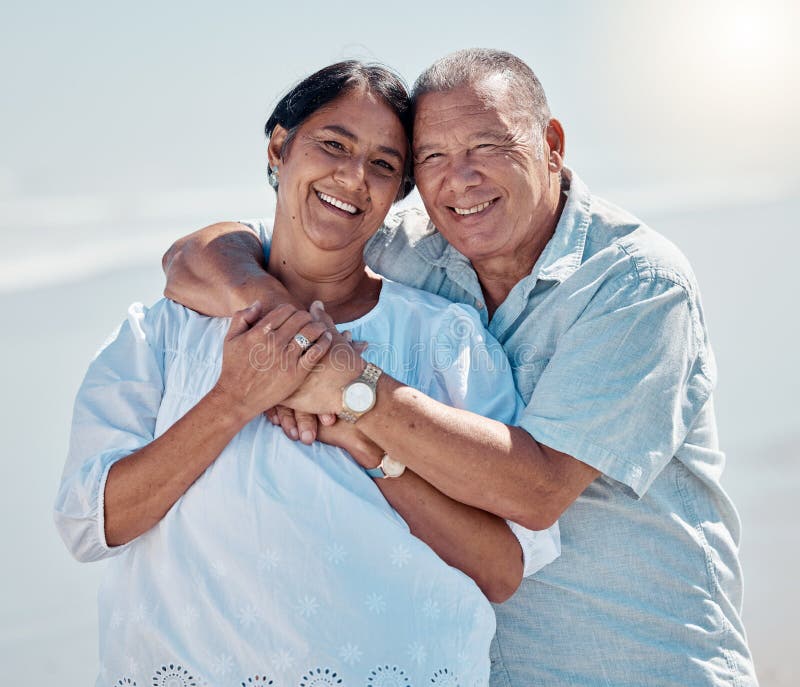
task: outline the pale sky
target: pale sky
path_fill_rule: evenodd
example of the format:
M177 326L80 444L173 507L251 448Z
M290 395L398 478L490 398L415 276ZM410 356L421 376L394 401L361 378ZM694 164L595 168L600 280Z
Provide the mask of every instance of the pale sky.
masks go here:
M275 98L300 77L330 62L351 56L387 62L411 81L423 67L448 51L467 46L499 47L518 54L536 70L567 133L567 162L577 167L592 186L606 188L667 183L690 186L723 174L733 197L752 185L774 190L775 183L798 187L795 161L800 151L798 87L797 2L636 1L588 2L420 2L228 2L70 2L31 0L4 8L0 17L0 200L18 197L163 192L180 189L228 188L262 182L264 142L261 127Z

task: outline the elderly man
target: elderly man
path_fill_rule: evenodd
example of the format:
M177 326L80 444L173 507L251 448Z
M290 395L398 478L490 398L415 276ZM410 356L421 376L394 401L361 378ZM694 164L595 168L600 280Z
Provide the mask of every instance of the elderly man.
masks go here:
M392 215L367 248L367 263L386 276L475 307L510 358L519 392L528 406L512 427L438 403L384 375L365 393L373 408L353 418L363 436L452 498L538 530L560 518L563 556L525 581L508 603L497 606L498 630L493 652L493 685L528 687L535 685L755 685L756 679L741 619L742 585L738 554L738 514L718 482L725 458L718 448L712 398L716 375L695 279L686 260L674 246L632 216L592 195L575 173L563 166L564 135L533 72L517 57L495 50L463 50L437 61L415 83L414 173L427 213L415 208ZM261 244L240 224L228 223L209 227L177 243L165 257L168 278L167 295L210 314L228 314L257 298L275 304L287 298L262 268ZM308 378L325 396L358 378L362 368L342 370L331 363ZM295 411L335 413L348 408L315 406L310 390L293 404ZM312 440L315 428L299 415L299 431L286 419L286 428Z

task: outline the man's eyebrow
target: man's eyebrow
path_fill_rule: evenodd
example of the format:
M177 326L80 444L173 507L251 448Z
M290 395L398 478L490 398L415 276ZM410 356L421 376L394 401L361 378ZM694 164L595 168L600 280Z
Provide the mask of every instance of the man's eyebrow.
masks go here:
M429 150L432 150L438 147L438 146L432 143L425 143L421 145L414 145L412 149L414 155L416 156L420 155Z
M496 141L504 140L508 138L507 133L503 132L502 133L496 130L487 129L476 133L470 136L470 139L474 141L475 140L488 139Z
M358 142L358 136L343 126L335 124L324 126L323 130L331 131L340 135L354 142ZM395 157L402 161L405 157L399 151L389 146L378 146L378 150L384 153Z
M493 129L487 129L481 131L469 134L468 140L470 145L476 142L484 140L488 140L496 142L501 142L509 139L508 135L504 132ZM419 156L431 150L440 149L445 147L439 144L426 142L425 143L413 146L413 152L415 156Z

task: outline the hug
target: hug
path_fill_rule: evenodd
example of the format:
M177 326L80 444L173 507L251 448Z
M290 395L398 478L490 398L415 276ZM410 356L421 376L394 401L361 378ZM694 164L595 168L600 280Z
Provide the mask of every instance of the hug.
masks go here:
M757 685L741 617L738 514L718 482L725 459L718 446L713 408L716 373L695 277L681 252L641 221L594 195L565 163L565 136L534 73L519 59L503 51L474 49L448 55L424 71L409 94L391 70L352 61L331 65L305 79L281 99L267 122L268 178L277 195L274 217L213 225L176 242L165 257L168 297L147 308L137 303L92 362L76 399L70 450L56 504L56 526L79 560L110 559L99 597L101 671L97 684L368 685ZM391 210L416 184L425 207Z

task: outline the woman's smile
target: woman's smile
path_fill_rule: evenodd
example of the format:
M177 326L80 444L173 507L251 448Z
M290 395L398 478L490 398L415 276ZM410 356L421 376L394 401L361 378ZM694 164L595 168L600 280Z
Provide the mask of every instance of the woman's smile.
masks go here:
M351 203L336 197L317 191L316 192L317 197L322 201L323 205L334 211L340 211L336 214L344 213L345 216L354 216L362 213L363 211Z

